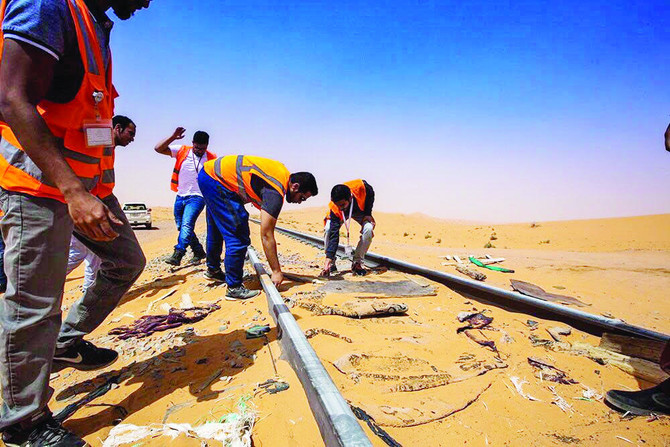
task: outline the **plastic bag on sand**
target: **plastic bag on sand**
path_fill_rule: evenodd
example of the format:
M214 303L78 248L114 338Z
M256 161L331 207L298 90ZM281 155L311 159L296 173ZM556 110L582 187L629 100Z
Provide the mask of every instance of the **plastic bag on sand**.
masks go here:
M113 428L103 443L103 447L115 447L137 442L147 437L168 436L173 439L182 434L192 438L219 441L226 447L251 447L251 434L256 415L254 411L248 408L245 400L241 399L238 405L238 412L229 414L220 419L218 423L213 422L194 427L189 424L153 424L146 426L138 426L130 424L122 424Z

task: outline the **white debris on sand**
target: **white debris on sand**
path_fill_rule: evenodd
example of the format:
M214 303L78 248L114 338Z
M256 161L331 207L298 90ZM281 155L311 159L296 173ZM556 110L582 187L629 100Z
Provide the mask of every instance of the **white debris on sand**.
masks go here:
M103 442L102 447L116 447L137 442L145 438L163 436L167 436L173 439L182 434L188 437L203 440L213 440L221 442L223 447L252 447L251 438L253 426L256 418L256 413L248 407L245 399L241 399L238 405L238 412L229 414L222 418L220 423L213 422L194 427L189 424L177 424L173 423L163 424L152 424L148 426L138 426L130 424L122 424L115 427L110 431L109 435Z

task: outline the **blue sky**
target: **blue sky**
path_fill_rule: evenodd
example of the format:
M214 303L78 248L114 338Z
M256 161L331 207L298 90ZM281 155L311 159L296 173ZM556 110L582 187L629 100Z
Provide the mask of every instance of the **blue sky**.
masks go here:
M670 5L667 1L623 2L427 2L282 1L198 1L154 0L151 7L126 22L117 21L112 38L116 84L121 94L116 111L131 116L139 126L135 144L117 151L117 194L121 200L145 200L154 205L172 205L169 181L173 161L152 151L155 143L180 125L186 127L189 141L193 131L203 129L211 134L210 148L220 155L246 153L279 159L291 170L311 170L318 178L321 194L302 206L325 206L332 185L355 178L366 178L376 189L376 210L406 213L421 212L438 217L499 222L607 217L670 212L670 154L663 150L662 136L670 120L670 27Z

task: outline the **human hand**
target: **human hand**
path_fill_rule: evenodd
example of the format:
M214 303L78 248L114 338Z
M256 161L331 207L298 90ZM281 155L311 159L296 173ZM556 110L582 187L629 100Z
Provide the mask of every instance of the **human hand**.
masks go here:
M271 279L276 288L277 287L283 282L284 277L282 272L280 271L276 271L278 272L273 272L271 275Z
M178 140L184 138L186 129L182 127L177 127L173 133L172 135L172 139L174 140Z
M123 222L114 215L104 203L88 192L84 191L73 196L67 198L68 210L76 228L84 235L93 240L98 241L110 241L115 239L119 234L112 228L112 224L117 225L123 225Z
M330 271L332 267L333 261L332 259L328 258L326 258L323 270L321 271L320 276L326 277L330 276Z

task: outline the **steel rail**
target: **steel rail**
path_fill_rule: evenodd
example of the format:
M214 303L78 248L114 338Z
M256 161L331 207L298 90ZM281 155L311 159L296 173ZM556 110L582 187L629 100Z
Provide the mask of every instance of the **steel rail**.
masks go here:
M253 247L248 247L248 253L249 261L255 269L266 295L270 312L278 328L278 335L285 354L301 382L325 443L329 447L372 447L371 443L355 417L348 404L342 396L324 367L266 272Z
M521 306L546 313L552 318L571 324L575 321L578 325L597 328L601 331L607 331L666 342L670 342L670 335L626 323L619 319L610 318L589 313L551 302L545 301L518 293L491 286L474 280L453 275L371 252L368 252L365 259L376 263L423 276L446 285L451 288L463 289L481 296L490 301L494 301L509 306ZM309 234L281 227L276 227L277 231L323 248L324 242L322 238ZM338 253L344 253L344 249L341 244L338 249ZM258 220L250 219L258 224Z

